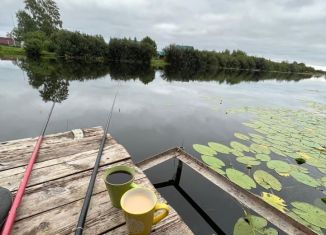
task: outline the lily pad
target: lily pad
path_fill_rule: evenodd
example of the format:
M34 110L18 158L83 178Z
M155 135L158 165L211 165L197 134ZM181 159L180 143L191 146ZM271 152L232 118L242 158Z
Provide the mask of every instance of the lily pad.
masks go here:
M221 167L219 166L211 165L213 166L209 166L209 167L218 173L222 175L225 175L225 172L219 168Z
M291 172L296 171L301 173L308 174L309 172L309 170L301 166L293 164L289 164L291 168Z
M255 158L251 157L243 156L245 157L240 157L236 158L237 161L244 164L248 166L252 166L259 165L260 163L260 161L257 161Z
M264 139L264 137L260 135L252 133L249 133L249 135L253 138L260 139Z
M294 213L293 212L289 212L288 215L289 216L293 218L295 220L309 228L315 232L320 235L324 235L324 234L320 228L311 224L304 220L300 217Z
M262 199L266 202L284 213L287 211L285 201L281 198L273 194L267 193L268 192L263 192L262 195Z
M254 143L250 145L250 151L254 153L257 153L270 154L270 150L268 146L258 144Z
M320 170L319 171L325 174L326 174L326 168L322 168L320 167L316 169Z
M324 178L323 176L320 180L324 187L326 187L326 175Z
M220 168L223 166L225 166L224 162L216 157L209 156L203 155L201 157L204 162L208 165L210 166L214 166Z
M240 151L232 149L231 153L235 156L239 157L243 157L244 155L244 153Z
M308 164L312 166L320 168L325 168L326 170L326 159L314 158L308 158L310 159L306 159L306 164Z
M270 161L271 160L269 155L265 154L257 154L255 155L256 159L263 161Z
M268 146L271 146L271 143L263 139L253 138L252 137L251 141L257 144Z
M228 147L222 144L214 142L209 142L208 144L210 148L211 148L216 151L221 153L228 154L231 152L231 149Z
M230 144L231 147L236 150L242 152L249 152L249 147L245 146L245 145L235 141L232 141Z
M241 133L236 132L238 133L234 133L234 136L238 138L239 139L244 140L248 140L251 138L246 135Z
M311 224L321 228L326 228L326 211L323 210L315 206L308 203L302 202L292 202L291 204L294 208L291 210L301 218Z
M273 169L278 173L289 174L287 173L291 172L291 167L288 163L278 160L272 160L268 162L267 163L267 167L271 169Z
M287 155L285 153L278 149L274 147L272 147L269 149L278 155L285 157Z
M248 216L240 218L238 220L234 227L233 235L258 235L256 234L265 235L277 235L278 233L276 229L270 227L266 227L267 225L267 220L261 217L250 215L248 215Z
M282 187L282 186L278 179L274 177L274 176L270 174L265 171L261 170L258 170L254 172L253 176L256 182L264 188L266 189L270 189L271 188L277 191L280 191Z
M233 168L229 168L227 169L226 170L226 174L229 179L234 183L245 189L249 190L253 188L256 188L256 184L254 180L249 176L242 172L234 169Z
M312 187L316 187L320 186L320 183L316 180L308 175L300 172L294 171L289 174L298 181L302 183Z
M198 144L194 144L193 146L194 150L195 150L199 153L203 155L210 156L212 156L216 154L216 151L209 147L204 145Z

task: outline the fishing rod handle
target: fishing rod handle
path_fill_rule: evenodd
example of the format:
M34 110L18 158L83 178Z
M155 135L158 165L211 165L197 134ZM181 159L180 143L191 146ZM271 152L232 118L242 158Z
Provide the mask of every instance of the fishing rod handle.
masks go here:
M39 136L34 148L33 151L31 158L28 164L23 177L16 194L12 205L2 231L1 235L10 235L13 225L15 221L17 209L19 207L31 174L33 167L34 164L38 155L39 149L41 145L43 138L43 136Z

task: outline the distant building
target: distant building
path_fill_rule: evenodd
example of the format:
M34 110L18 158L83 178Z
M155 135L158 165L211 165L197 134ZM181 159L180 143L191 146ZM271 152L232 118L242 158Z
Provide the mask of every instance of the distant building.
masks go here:
M15 45L15 40L11 38L7 37L0 37L0 45L4 45L11 46Z
M194 47L193 46L179 45L174 45L179 49L185 49L194 50Z
M161 50L163 51L158 51L157 54L159 58L164 58L166 54L165 51Z

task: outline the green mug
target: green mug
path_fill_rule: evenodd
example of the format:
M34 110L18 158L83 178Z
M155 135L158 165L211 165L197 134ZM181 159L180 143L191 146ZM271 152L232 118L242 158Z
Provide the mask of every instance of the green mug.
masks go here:
M104 174L104 181L111 200L112 205L117 208L121 208L120 201L123 194L130 189L139 187L138 185L133 182L135 178L135 171L134 169L127 166L116 166L107 169ZM119 184L117 184L111 183L107 181L107 177L114 172L125 172L129 173L132 177L129 181Z

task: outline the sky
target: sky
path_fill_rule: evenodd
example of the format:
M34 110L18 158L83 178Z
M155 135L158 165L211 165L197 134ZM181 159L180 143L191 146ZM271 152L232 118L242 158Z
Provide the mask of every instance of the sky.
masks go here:
M245 50L248 54L259 56L278 61L284 60L301 62L321 68L326 69L326 0L56 0L61 14L64 29L75 30L90 34L101 34L107 41L111 37L128 37L140 39L148 35L156 41L160 50L171 43L185 45L190 45L200 49L220 51L226 49L232 50L236 49ZM12 29L14 22L16 25L15 12L24 7L23 0L1 0L0 17L0 37Z

